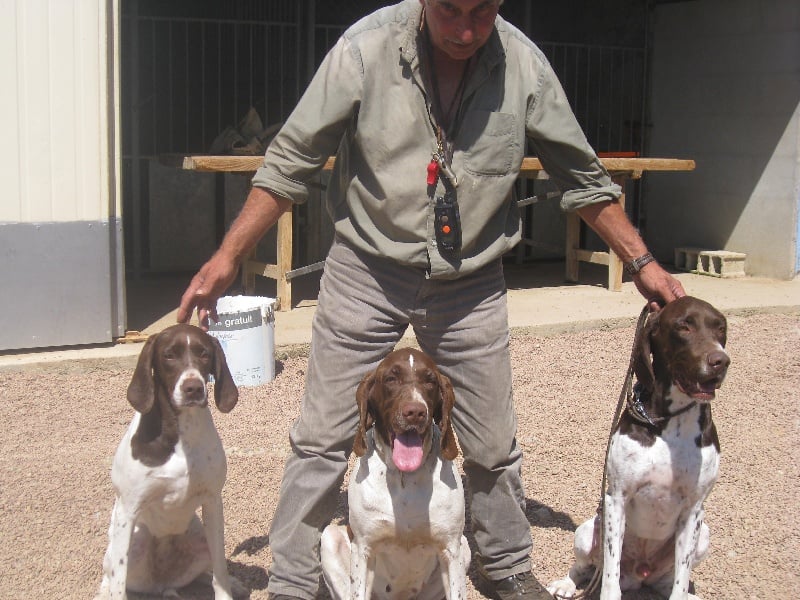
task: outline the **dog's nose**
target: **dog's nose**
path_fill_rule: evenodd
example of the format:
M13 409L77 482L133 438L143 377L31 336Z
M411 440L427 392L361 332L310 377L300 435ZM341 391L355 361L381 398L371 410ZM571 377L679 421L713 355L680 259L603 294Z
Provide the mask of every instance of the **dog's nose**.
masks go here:
M427 408L425 404L418 402L410 402L403 405L401 413L405 422L409 425L419 425L424 423L427 415Z
M205 385L202 380L195 378L188 378L181 384L181 391L187 399L195 400L199 400L203 398L205 389Z
M727 354L721 351L716 351L709 354L707 361L709 366L713 371L718 372L727 369L730 362L730 359Z

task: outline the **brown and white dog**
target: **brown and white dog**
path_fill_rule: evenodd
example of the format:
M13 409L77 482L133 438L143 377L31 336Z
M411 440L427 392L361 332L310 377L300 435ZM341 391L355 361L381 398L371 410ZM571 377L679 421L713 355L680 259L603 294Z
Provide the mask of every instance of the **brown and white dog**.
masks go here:
M177 590L211 571L215 600L230 600L234 586L237 594L244 588L228 575L225 556L223 510L221 493L226 477L226 457L208 406L207 385L210 374L214 376L214 396L219 411L228 413L238 401L238 391L233 381L219 342L195 326L179 324L149 338L143 348L127 391L128 400L136 412L114 456L111 476L116 495L109 531L109 542L104 561L104 575L97 598L125 599L128 591L151 594L177 595ZM203 523L195 512L202 506Z
M360 384L357 391L360 420L354 443L354 452L359 458L349 479L349 526L331 524L322 532L321 561L325 580L335 600L399 599L416 598L423 600L466 600L466 575L470 554L464 535L465 503L461 479L452 461L457 457L458 449L450 418L455 399L451 381L439 371L431 358L417 350L408 348L393 351Z
M584 522L575 532L574 545L575 561L566 578L551 583L547 590L562 597L573 597L578 584L588 579L602 563L601 600L620 599L622 591L638 589L645 584L671 600L697 598L689 593L691 569L706 557L709 546L709 530L704 521L704 503L718 476L720 449L716 428L712 420L710 403L725 377L730 360L725 350L727 327L725 316L707 302L691 297L684 297L670 303L657 313L651 314L635 350L634 369L638 381L634 400L621 417L610 443L607 467L607 489L603 500L602 523L599 516Z

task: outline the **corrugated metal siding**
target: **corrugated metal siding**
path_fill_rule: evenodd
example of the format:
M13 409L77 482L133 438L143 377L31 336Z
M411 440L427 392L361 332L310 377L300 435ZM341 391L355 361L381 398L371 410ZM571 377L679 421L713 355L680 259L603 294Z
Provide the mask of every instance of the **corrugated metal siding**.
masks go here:
M0 277L5 286L0 296L0 350L109 342L125 334L124 268L118 173L119 152L118 61L118 0L3 0L0 4L0 126L2 133L0 149Z
M0 101L0 121L4 137L0 155L0 179L4 184L0 206L0 222L58 222L107 220L115 211L109 155L113 154L108 133L108 61L112 54L106 45L112 3L101 0L6 0L0 6L0 65L4 89Z

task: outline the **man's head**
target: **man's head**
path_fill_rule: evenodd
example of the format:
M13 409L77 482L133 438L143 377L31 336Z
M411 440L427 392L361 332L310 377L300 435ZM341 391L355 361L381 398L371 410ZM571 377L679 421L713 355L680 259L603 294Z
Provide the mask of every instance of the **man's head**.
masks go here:
M474 55L477 50L485 44L492 32L496 15L503 0L420 0L425 10L425 23L433 46L442 51L454 60L465 60Z

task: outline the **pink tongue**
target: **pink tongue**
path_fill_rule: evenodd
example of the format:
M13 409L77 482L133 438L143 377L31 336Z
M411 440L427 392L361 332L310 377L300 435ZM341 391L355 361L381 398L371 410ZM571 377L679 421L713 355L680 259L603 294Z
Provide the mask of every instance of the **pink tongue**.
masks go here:
M419 468L422 462L423 455L422 440L419 434L415 431L409 431L396 436L393 446L392 453L393 462L400 471L406 472L410 472Z

